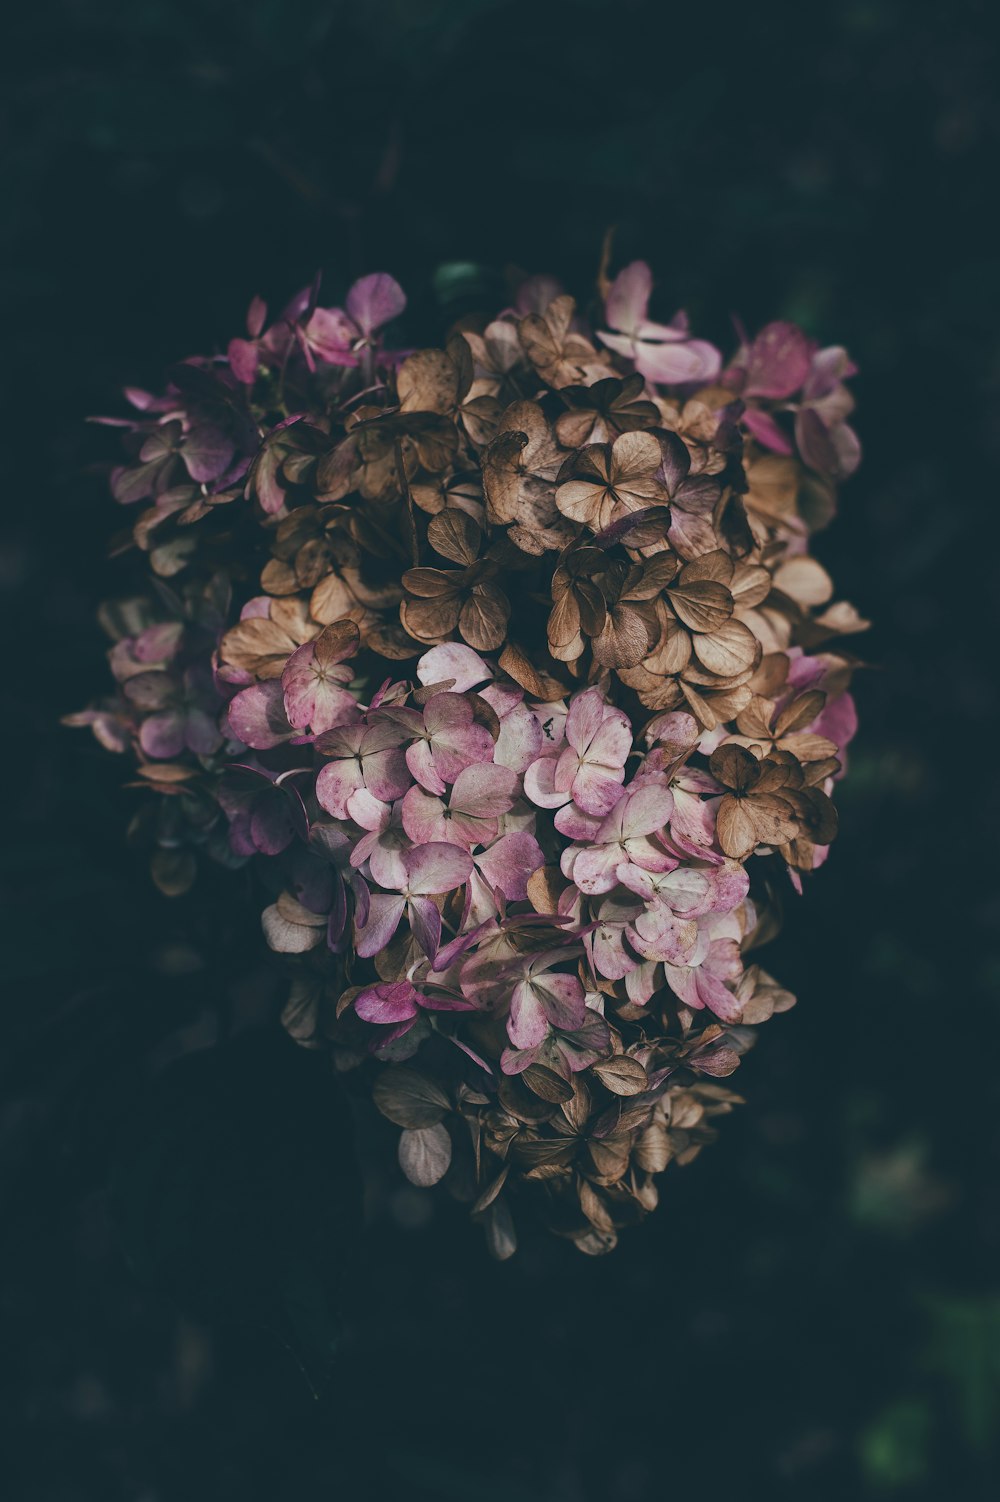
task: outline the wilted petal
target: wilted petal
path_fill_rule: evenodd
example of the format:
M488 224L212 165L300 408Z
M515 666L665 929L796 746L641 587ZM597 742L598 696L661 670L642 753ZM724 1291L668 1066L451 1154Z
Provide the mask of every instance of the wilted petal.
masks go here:
M451 844L439 842L433 842L404 853L403 861L407 874L409 892L417 894L431 895L453 891L463 886L472 870L472 860L468 853Z

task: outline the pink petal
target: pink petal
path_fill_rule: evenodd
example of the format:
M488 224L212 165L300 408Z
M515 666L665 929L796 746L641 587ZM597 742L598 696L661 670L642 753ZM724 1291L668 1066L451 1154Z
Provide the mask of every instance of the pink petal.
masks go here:
M320 770L317 776L315 789L317 799L321 807L336 818L345 819L349 817L348 801L353 793L365 785L360 763L354 758L328 762Z
M510 811L518 795L520 780L515 772L504 766L480 764L464 768L455 779L450 800L452 809L467 812L482 818L496 818Z
M635 784L626 799L623 815L622 832L627 840L662 831L666 827L673 809L673 797L668 787L650 782Z
M634 261L620 271L614 280L607 295L605 307L607 321L613 329L628 333L634 332L645 318L653 286L652 272L648 264L642 261Z
M440 842L462 844L461 839L451 839L450 821L445 817L446 807L441 798L428 793L421 786L414 785L407 792L402 803L402 822L407 835L417 844Z
M311 728L318 735L345 722L358 714L358 706L353 696L337 683L318 673L315 666L316 652L314 643L310 642L300 647L290 656L281 676L281 680L286 714L291 724L299 729Z
M508 901L521 901L527 898L527 882L532 873L544 864L544 855L536 839L526 831L514 831L504 835L475 859L476 865L493 890L499 887Z
M619 844L605 844L590 848L571 847L562 854L561 870L584 894L593 895L609 892L618 884L617 870L623 859L623 853Z
M432 648L421 656L417 663L416 674L422 685L429 686L454 680L450 686L456 692L461 693L474 688L490 680L493 670L473 649L462 643L444 643Z
M537 806L545 808L557 808L569 801L570 796L568 785L565 791L555 789L556 760L551 757L544 757L532 763L527 769L524 775L524 793Z
M633 744L632 728L627 719L621 712L614 711L607 714L586 750L586 761L610 768L624 767Z
M409 746L405 753L406 765L413 777L425 789L431 793L441 795L445 793L447 785L438 771L430 743L422 739Z
M801 387L809 374L811 362L810 344L803 332L791 322L778 321L770 324L760 331L750 348L744 390L746 395L778 399L788 398Z
M774 452L787 455L793 453L793 445L776 421L769 413L753 408L748 408L742 415L741 421L760 444Z
M573 1031L583 1025L587 1015L585 994L578 976L556 973L548 973L532 978L532 983L541 1005L551 1025L563 1031Z
M362 750L362 762L365 784L375 796L384 802L392 802L401 797L413 783L405 755L400 748L394 747L369 754L365 748L368 744L367 739Z
M408 889L412 894L431 895L453 891L463 886L473 868L472 859L468 853L451 844L440 842L433 842L405 853L403 858L408 880Z
M621 798L624 779L624 769L610 770L587 763L580 768L572 782L573 799L585 812L600 816L609 814L616 806Z
M635 365L637 370L649 380L663 384L679 384L711 382L718 376L721 368L721 355L715 347L704 341L693 340L658 344L644 343L637 346Z
M351 348L357 336L357 329L340 309L315 308L305 328L304 334L307 345L327 363L339 365L357 365L359 360Z
M494 752L494 761L523 774L531 763L539 756L543 742L543 731L539 717L524 704L520 703L506 714L501 715L501 728Z
M139 735L140 744L147 755L159 759L169 759L179 754L185 747L185 735L186 723L185 716L179 711L167 711L151 715L142 722Z
M230 341L227 352L230 369L238 381L243 384L252 385L256 379L259 362L258 348L255 341L237 338Z
M280 681L275 679L252 685L236 694L228 706L227 719L229 731L234 737L253 749L263 750L272 748L291 738L293 730L286 717Z
M570 706L565 729L566 741L580 756L584 755L603 723L605 714L605 702L599 690L594 688L575 696Z
M507 1027L508 1037L517 1049L526 1049L535 1047L543 1041L548 1031L548 1022L540 1002L529 981L522 981L513 989Z

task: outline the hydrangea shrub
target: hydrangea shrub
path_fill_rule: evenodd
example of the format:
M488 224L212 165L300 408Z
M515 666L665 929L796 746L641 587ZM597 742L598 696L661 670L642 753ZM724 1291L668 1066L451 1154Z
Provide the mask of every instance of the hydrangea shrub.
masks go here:
M291 969L284 1023L303 1046L328 1048L338 1069L359 1071L380 1111L400 1128L399 1162L415 1185L445 1184L483 1223L496 1256L515 1250L514 1212L530 1202L552 1231L597 1254L657 1204L659 1173L695 1156L739 1098L727 1082L762 1022L794 1000L751 956L776 929L777 898L824 862L838 823L832 797L856 726L847 638L865 626L810 552L810 536L834 516L837 487L858 465L846 350L818 347L790 322L771 323L725 358L678 314L666 325L650 320L651 271L639 261L602 283L591 321L550 278L529 278L495 319L462 319L439 348L403 351L389 335L407 300L389 274L362 277L338 307L321 306L314 285L272 319L258 298L226 354L176 365L163 395L130 389L124 460L110 480L151 574L148 594L103 607L116 692L78 716L107 748L127 757L144 795L133 825L165 894L187 891L202 859L258 870L264 936Z

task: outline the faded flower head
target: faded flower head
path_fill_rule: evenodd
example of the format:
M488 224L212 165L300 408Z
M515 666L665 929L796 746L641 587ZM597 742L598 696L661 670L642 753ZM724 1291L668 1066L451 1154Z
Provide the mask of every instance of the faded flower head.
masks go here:
M865 626L809 552L809 533L831 520L838 482L857 466L848 355L780 322L746 336L728 361L678 313L665 323L651 319L652 273L640 261L601 281L604 302L592 323L555 282L532 277L499 314L463 320L438 349L401 352L392 334L407 298L388 273L365 275L332 307L308 287L273 320L257 298L223 358L177 365L163 396L134 391L112 494L134 513L133 539L153 578L149 594L104 607L116 693L70 720L131 761L146 801L135 823L165 893L186 891L203 859L259 870L263 934L292 970L285 1024L303 1046L328 1048L400 1130L399 1163L416 1185L446 1184L483 1225L495 1255L510 1255L522 1207L590 1254L610 1250L620 1230L655 1207L662 1170L693 1158L739 1098L726 1084L762 1022L794 1001L747 953L774 932L772 893L823 864L837 825L833 796L856 725L844 637Z

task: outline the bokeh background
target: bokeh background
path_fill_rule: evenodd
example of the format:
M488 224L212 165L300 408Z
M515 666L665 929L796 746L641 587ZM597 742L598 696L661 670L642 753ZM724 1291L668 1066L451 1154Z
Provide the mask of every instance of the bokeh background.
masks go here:
M986 1500L1000 1485L1000 1186L996 1055L1000 1029L996 572L1000 257L990 221L997 169L997 57L988 4L885 0L702 7L647 0L240 0L38 0L4 23L1 319L4 498L0 509L5 773L0 1160L3 1303L0 1492L11 1502L298 1502L660 1502L660 1498ZM464 1218L377 1174L362 1227L350 1130L308 1060L228 1042L207 1075L182 1073L165 1101L148 1084L165 1061L222 1037L229 1018L267 1015L273 977L253 929L209 881L178 905L158 897L122 836L132 803L117 762L55 722L105 685L95 603L127 583L128 565L107 556L116 514L101 473L114 437L83 418L120 408L121 385L154 383L168 361L226 343L256 291L276 303L322 268L330 301L360 271L390 269L408 289L407 340L426 341L463 302L496 295L505 265L553 270L587 296L606 225L618 225L618 255L652 261L666 315L683 303L702 332L726 342L731 310L752 326L783 316L855 354L864 462L819 550L843 592L876 621L858 687L863 727L841 797L843 834L766 959L801 1001L767 1028L737 1079L748 1101L697 1165L669 1173L660 1212L603 1261L533 1240L511 1264L493 1265ZM275 1338L274 1271L292 1251L300 1341ZM266 1164L263 1199L246 1155Z

